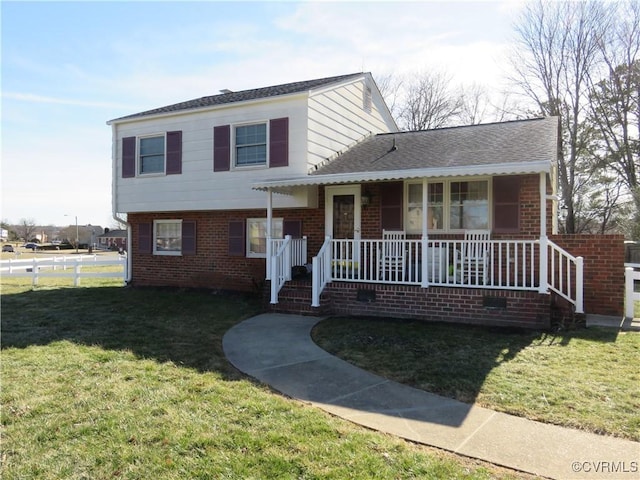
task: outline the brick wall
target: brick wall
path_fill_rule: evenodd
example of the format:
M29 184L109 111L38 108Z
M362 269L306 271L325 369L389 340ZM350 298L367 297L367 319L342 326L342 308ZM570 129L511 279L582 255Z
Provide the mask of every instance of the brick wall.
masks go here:
M547 329L550 325L550 297L536 292L520 291L506 291L436 287L424 289L418 286L400 286L334 282L326 287L327 300L330 304L331 313L341 315L355 315L388 316L396 318L411 318L431 321L517 327L537 329ZM504 304L500 306L485 306L485 302L495 301Z
M582 256L584 260L584 307L586 314L594 314L622 316L624 312L624 237L620 235L551 235L549 239L574 256Z
M266 210L244 210L240 211L180 212L172 213L130 214L129 218L132 228L133 283L137 285L152 286L170 286L236 290L247 291L261 288L266 275L266 262L264 258L248 258L244 256L228 256L228 227L230 221L266 217ZM187 256L166 256L140 253L138 246L139 228L140 223L149 223L157 219L178 219L196 221L196 254ZM302 221L303 234L308 236L310 255L318 251L324 238L324 209L299 209L279 210L275 209L273 216Z

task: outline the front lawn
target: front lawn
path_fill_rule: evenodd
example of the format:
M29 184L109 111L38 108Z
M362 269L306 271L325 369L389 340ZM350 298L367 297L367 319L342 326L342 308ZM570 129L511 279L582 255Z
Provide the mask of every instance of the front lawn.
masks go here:
M314 340L326 350L362 368L408 385L465 402L541 421L640 441L640 333L597 328L581 329L557 333L542 333L424 322L368 318L332 318L318 324L313 332Z
M527 478L531 477L366 430L280 395L240 374L226 361L222 349L222 336L232 325L259 312L258 304L250 298L171 289L142 289L111 287L60 288L53 285L36 287L2 280L2 389L1 393L2 447L0 476L4 479L211 479L274 479L417 478L452 479Z

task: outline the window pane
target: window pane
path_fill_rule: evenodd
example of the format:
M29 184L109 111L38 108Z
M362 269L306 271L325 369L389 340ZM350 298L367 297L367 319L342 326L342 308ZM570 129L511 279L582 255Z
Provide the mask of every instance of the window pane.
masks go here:
M444 183L432 183L428 185L428 230L437 229L443 229L443 215L444 193Z
M488 181L475 181L471 182L451 182L450 207L450 225L451 229L484 229L488 228Z
M235 131L236 141L236 165L242 166L266 164L267 146L266 123L260 124L241 126L237 127Z
M140 162L140 173L160 173L164 171L164 155L152 155L154 156L141 157Z
M181 222L177 221L173 221L171 222L159 222L155 223L155 236L156 244L155 248L156 252L181 252L181 243L182 229Z
M267 219L247 219L248 256L259 257L264 257L266 254ZM283 238L283 219L279 218L280 219L273 219L272 226L272 238Z
M164 149L165 141L164 136L158 136L156 137L140 138L139 170L141 174L152 173L164 173Z
M257 124L253 125L241 126L236 128L236 146L253 145L262 143L266 143L266 124Z
M257 146L239 147L237 149L237 158L236 165L247 165L266 164L266 145L261 145Z
M430 230L443 228L444 183L428 183L428 229ZM422 232L422 219L423 215L422 204L422 184L408 184L408 191L407 231L417 233Z
M140 141L140 151L141 155L145 155L164 154L164 136L157 136L159 137L141 138Z

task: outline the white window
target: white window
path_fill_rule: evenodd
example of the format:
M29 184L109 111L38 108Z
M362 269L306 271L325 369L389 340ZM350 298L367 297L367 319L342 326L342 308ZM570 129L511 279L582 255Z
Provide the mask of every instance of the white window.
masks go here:
M159 255L181 255L182 249L182 220L154 220L154 254Z
M256 166L267 166L267 123L257 123L255 124L235 126L235 167Z
M489 180L474 180L472 181L449 181L428 183L428 209L427 218L429 231L440 231L476 229L489 229ZM422 183L413 182L406 185L406 214L405 227L408 233L418 234L422 232Z
M145 174L164 173L165 169L165 135L156 135L158 136L141 137L139 140L139 157L138 162L140 174Z
M246 221L247 229L247 257L266 258L267 218L251 218ZM272 238L277 239L283 239L283 218L274 218L272 221Z

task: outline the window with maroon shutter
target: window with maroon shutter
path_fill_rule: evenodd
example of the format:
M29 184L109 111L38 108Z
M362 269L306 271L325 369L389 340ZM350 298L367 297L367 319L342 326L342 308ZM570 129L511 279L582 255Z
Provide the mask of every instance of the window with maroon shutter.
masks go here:
M245 225L244 220L233 220L229 222L228 229L228 256L245 256Z
M289 122L289 118L280 118L270 120L269 145L269 167L279 167L288 166L288 144Z
M152 254L153 223L151 223L142 223L138 225L138 253Z
M230 168L230 155L231 151L230 146L230 136L231 130L230 125L220 126L214 127L214 134L213 171L228 171Z
M182 221L182 255L196 255L196 221Z
M136 137L126 137L122 139L122 178L128 178L135 177L136 159Z
M381 228L388 230L403 230L403 182L389 182L380 185L380 202Z
M167 152L166 153L166 174L182 174L182 131L173 131L171 132L167 132L166 137Z
M494 209L493 220L494 226L493 230L498 233L511 233L518 232L520 227L520 204L519 200L520 192L520 177L512 176L501 176L493 178L493 197Z

